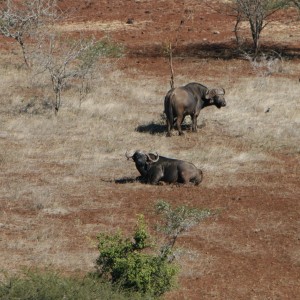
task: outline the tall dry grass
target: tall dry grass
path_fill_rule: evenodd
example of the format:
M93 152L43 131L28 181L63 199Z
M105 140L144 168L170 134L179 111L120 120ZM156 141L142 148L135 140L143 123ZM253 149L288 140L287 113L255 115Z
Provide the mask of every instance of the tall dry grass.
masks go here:
M188 133L183 137L174 136L170 138L165 138L163 114L163 99L168 87L167 80L164 85L159 78L147 76L141 73L138 80L130 78L115 68L107 69L94 78L91 91L81 104L75 86L70 86L63 94L62 108L56 118L51 109L52 90L45 77L35 78L25 70L18 70L13 66L4 66L2 61L1 110L1 141L3 145L0 155L5 170L11 172L31 172L44 174L44 170L58 169L65 180L72 183L80 181L81 176L99 176L109 180L124 176L132 176L137 175L135 168L123 157L126 149L137 149L154 150L163 155L189 160L208 172L221 173L236 173L243 163L251 169L262 161L273 161L271 151L299 152L300 103L298 94L299 82L295 80L276 76L240 78L232 82L225 82L220 73L220 78L208 79L208 85L226 85L226 93L227 107L218 110L214 107L205 108L199 116L198 123L200 128L197 134ZM55 185L60 179L47 173L46 180ZM187 76L180 75L178 82L183 84L192 80ZM225 68L231 70L230 61Z

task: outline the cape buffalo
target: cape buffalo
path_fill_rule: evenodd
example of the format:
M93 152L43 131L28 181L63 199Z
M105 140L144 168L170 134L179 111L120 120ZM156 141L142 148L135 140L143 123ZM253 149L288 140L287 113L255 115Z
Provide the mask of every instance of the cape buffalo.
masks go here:
M187 85L169 90L165 97L164 104L164 111L166 115L167 123L167 136L171 136L171 128L172 130L176 119L176 123L179 135L183 134L181 127L181 125L186 115L190 115L192 120L192 131L197 132L197 118L199 114L201 109L207 106L214 105L219 108L226 106L226 102L224 96L226 91L222 88L217 88L209 89L203 85L198 83L189 83Z
M126 152L127 159L132 158L135 163L137 169L140 173L144 181L151 184L158 184L159 181L170 183L181 183L186 184L190 182L196 185L200 184L203 178L203 174L201 170L196 168L196 166L191 163L180 160L174 159L169 158L161 156L156 153L147 153L141 150L137 150L131 155Z

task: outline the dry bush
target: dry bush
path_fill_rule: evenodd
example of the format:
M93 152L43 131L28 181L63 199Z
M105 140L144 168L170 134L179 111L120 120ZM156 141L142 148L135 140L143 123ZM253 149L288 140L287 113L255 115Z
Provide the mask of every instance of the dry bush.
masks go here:
M284 62L282 58L278 53L274 52L274 53L267 55L263 53L254 59L249 54L245 53L244 53L243 57L248 60L250 64L257 76L264 77L269 76L273 74L280 73L282 73L284 68Z

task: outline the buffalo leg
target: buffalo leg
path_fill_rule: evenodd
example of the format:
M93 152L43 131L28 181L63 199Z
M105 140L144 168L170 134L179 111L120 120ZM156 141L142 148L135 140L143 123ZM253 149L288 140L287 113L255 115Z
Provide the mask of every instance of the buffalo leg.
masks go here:
M193 132L197 132L197 120L198 114L197 116L196 114L192 116L192 130Z
M199 169L198 172L197 176L195 176L194 183L195 181L195 185L199 185L203 179L203 174L202 170Z
M179 134L179 135L183 135L182 128L181 130L181 125L183 121L183 116L178 116L176 121L177 127Z
M181 175L181 180L183 184L188 184L190 181L190 177L188 173L184 172L183 172L179 175Z
M148 177L148 182L153 185L158 184L160 179L163 177L163 173L160 167L153 167L153 168L149 170Z
M171 123L170 121L167 117L167 136L170 137L171 135L171 131L173 127L172 121Z

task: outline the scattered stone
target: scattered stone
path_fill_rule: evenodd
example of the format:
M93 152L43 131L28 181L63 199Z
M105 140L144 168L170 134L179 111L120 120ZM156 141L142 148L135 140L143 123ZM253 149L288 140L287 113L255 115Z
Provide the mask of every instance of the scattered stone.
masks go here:
M0 138L7 138L8 136L8 132L4 131L0 131Z
M128 18L128 21L127 19L126 24L133 24L134 23L134 19L132 18Z

